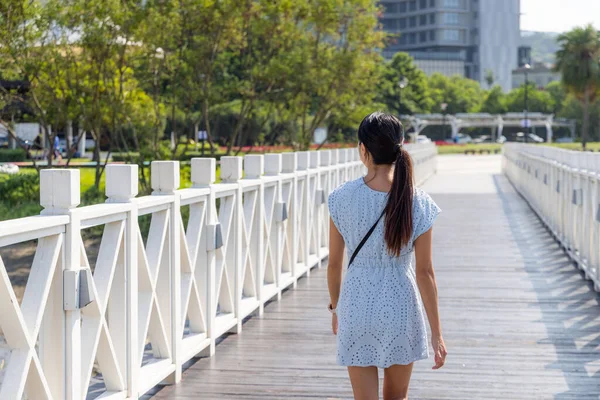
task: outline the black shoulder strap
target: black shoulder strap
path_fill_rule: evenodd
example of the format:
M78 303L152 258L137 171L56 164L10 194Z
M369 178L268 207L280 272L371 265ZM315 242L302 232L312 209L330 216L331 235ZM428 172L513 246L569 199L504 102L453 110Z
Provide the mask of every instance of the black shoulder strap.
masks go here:
M379 222L383 216L385 212L385 207L384 209L377 220L363 238L353 253L351 257L348 266L349 268L350 266L361 249L372 234L376 227Z

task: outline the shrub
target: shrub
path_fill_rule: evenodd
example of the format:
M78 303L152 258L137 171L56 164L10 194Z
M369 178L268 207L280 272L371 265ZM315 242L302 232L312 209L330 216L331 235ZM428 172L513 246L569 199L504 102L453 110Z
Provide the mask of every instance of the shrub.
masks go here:
M140 154L136 152L132 152L128 153L112 153L112 161L117 162L136 162L140 159Z
M22 149L0 149L0 162L19 162L26 161L26 152Z
M14 206L23 203L30 202L39 198L40 182L38 173L22 173L20 174L12 175L7 178L0 181L0 202L10 206Z

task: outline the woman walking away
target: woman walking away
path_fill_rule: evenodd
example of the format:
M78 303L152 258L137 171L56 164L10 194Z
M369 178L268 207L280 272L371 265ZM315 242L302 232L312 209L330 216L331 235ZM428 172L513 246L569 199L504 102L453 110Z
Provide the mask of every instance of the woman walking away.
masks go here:
M328 282L331 301L329 308L332 313L332 328L337 337L337 362L347 367L356 400L378 399L379 393L378 367L384 369L383 399L390 400L407 399L409 382L414 362L428 358L427 331L422 309L424 304L431 330L436 370L444 365L446 354L438 310L436 282L432 262L432 225L440 210L427 193L414 187L412 162L409 153L403 148L404 134L401 122L394 116L375 112L363 120L358 131L360 158L368 170L367 175L338 187L329 196L329 207L331 218ZM348 248L349 266L342 285L343 251ZM410 263L414 251L416 259L416 268Z

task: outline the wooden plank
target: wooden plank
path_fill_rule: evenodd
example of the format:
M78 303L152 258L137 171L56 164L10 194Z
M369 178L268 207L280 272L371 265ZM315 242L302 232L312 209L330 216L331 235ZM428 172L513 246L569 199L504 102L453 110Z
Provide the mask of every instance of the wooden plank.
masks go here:
M432 371L433 358L416 364L411 386L411 399L597 399L600 392L600 356L597 349L600 344L600 309L593 288L571 264L537 218L500 172L498 156L471 158L455 156L440 158L438 173L426 183L425 188L443 210L434 229L434 258L440 294L440 310L449 354L447 364L441 371ZM326 309L328 298L325 268L313 270L309 278L299 280L297 289L285 291L281 301L268 303L263 316L248 319L241 335L229 335L218 345L215 357L200 359L185 371L181 385L164 388L154 395L158 399L283 399L351 399L352 393L345 369L335 364L335 338L330 331L330 316Z

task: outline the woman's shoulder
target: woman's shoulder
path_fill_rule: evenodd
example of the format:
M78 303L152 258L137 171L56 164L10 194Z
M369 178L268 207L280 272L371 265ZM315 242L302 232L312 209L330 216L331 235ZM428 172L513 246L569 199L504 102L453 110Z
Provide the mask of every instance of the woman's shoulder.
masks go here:
M335 188L330 194L330 198L334 198L344 196L352 196L356 191L363 183L363 178L361 177L344 183Z

